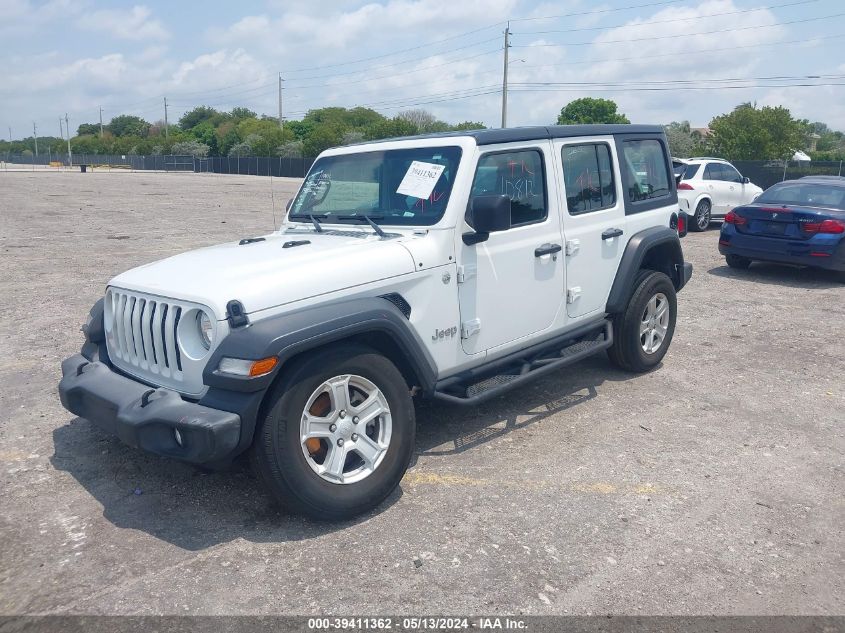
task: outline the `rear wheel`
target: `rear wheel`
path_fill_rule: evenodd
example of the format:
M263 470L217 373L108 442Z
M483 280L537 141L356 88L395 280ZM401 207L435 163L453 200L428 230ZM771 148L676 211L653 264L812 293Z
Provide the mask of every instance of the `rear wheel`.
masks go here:
M663 273L654 271L643 271L635 282L634 291L624 312L614 318L614 343L608 350L608 356L615 365L627 371L638 372L645 372L658 365L667 352L672 339L676 322L677 302L675 288L668 276Z
M706 230L708 228L711 221L711 213L712 209L710 200L703 199L699 202L697 206L691 223L690 224L689 229L698 232Z
M414 445L415 425L413 405L406 382L397 368L386 358L367 348L342 344L334 349L322 350L306 358L278 388L255 439L251 455L254 468L264 484L281 503L296 511L321 519L345 519L367 511L379 504L397 487L409 463Z
M751 260L745 257L733 254L727 254L725 257L727 263L729 267L737 269L748 269L751 263Z

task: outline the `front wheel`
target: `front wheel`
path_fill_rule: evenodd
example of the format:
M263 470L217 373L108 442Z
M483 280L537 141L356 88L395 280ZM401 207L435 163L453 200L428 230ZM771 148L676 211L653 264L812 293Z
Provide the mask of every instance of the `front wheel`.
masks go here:
M676 324L677 300L674 285L666 274L654 271L642 271L634 285L634 290L625 311L614 317L614 343L608 350L608 356L615 365L624 370L638 373L647 371L658 365L665 355L671 342Z
M711 220L711 213L712 209L710 201L705 199L700 201L697 206L693 217L693 221L690 224L689 228L694 231L704 231L709 227Z
M413 404L405 379L389 359L367 348L349 345L341 345L311 354L297 365L272 395L272 403L256 435L251 456L254 468L269 491L284 505L315 518L335 520L349 518L367 511L381 503L398 485L408 466L414 445L415 423Z

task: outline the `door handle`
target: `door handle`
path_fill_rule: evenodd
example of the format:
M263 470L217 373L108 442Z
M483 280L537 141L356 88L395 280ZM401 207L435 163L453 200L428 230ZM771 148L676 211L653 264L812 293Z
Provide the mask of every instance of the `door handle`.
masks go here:
M562 250L562 246L560 244L546 243L534 249L535 258L536 257L558 253Z
M601 233L602 240L606 240L614 238L623 235L623 230L616 228L612 228L604 231Z

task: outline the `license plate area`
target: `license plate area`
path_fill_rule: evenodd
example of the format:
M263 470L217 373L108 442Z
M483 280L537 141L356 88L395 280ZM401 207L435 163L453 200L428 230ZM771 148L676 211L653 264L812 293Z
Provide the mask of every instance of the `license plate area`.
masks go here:
M758 232L768 235L783 236L786 234L788 224L784 222L764 221L756 221L757 226L756 227Z

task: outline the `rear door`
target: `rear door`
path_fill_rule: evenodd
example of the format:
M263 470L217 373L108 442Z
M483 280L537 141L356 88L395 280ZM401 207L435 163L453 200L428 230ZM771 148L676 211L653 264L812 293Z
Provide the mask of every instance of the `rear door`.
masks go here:
M558 175L562 175L560 202L564 225L567 278L567 315L575 318L604 310L607 298L626 243L626 221L615 145L612 137L590 138L564 139L554 141L555 156L560 162Z

